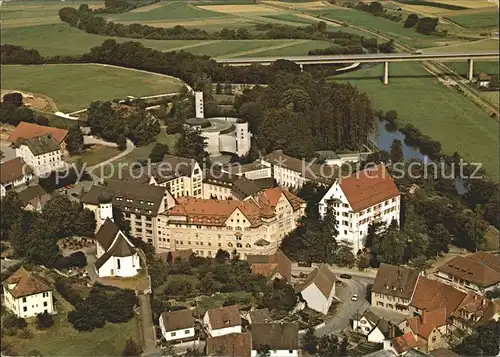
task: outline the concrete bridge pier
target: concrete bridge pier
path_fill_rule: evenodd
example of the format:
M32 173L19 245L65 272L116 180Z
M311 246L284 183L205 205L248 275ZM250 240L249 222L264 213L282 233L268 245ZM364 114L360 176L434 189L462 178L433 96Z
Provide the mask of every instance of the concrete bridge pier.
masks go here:
M303 64L298 65L300 66L300 69L302 73L304 71Z
M472 81L474 76L474 61L471 57L471 59L468 59L468 77L469 81Z
M388 84L389 82L389 62L385 61L387 62L384 62L384 84Z

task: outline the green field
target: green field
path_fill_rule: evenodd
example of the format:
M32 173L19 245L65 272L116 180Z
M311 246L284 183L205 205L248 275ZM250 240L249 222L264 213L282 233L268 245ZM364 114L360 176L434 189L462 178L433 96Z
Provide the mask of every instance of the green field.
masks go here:
M277 49L273 49L265 50L258 52L252 53L252 56L282 56L303 55L307 55L310 50L322 48L326 48L332 46L332 43L325 41L308 41ZM244 55L240 57L244 57Z
M430 47L443 39L436 36L427 36L419 33L412 29L404 28L402 22L396 22L380 17L374 16L362 11L339 7L334 10L327 11L321 10L310 11L311 14L318 15L331 20L343 22L370 29L380 33L385 34L414 47L421 48Z
M483 72L491 75L496 74L498 75L500 71L499 66L499 61L483 62L478 62L474 61L474 74L476 75L479 73ZM468 66L468 62L447 62L447 66L454 70L456 72L464 77L467 77Z
M484 39L482 40L474 41L448 45L447 46L443 46L427 48L422 51L425 53L457 53L466 51L475 52L480 52L499 51L499 39Z
M101 65L70 65L63 64L59 65L24 66L18 65L1 66L2 73L1 82L1 88L19 90L46 95L54 100L60 111L69 112L86 108L90 102L97 100L110 100L118 98L124 98L129 95L140 96L177 92L183 88L183 84L176 79L159 75Z
M424 70L422 66L416 63L390 63L389 85L384 85L380 79L384 70L380 65L333 77L338 81L348 81L366 93L373 102L374 108L386 110L394 109L398 112L401 123L411 123L420 128L422 132L441 142L444 152L450 153L463 151L464 159L473 162L482 162L489 176L499 180L499 170L498 154L499 146L499 122L489 116L460 93L439 83L437 79Z
M484 91L480 93L482 94L480 95L487 99L493 103L497 104L495 105L500 105L500 92L498 91Z
M476 11L472 13L466 13L462 14L457 11L457 14L452 16L448 16L449 19L465 27L470 28L477 28L494 27L498 30L499 20L499 16L498 9L490 9L492 8L481 11Z

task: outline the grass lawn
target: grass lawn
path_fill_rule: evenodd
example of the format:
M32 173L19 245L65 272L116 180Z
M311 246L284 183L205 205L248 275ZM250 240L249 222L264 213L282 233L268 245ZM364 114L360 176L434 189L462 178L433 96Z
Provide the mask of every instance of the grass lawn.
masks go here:
M476 28L495 27L498 29L499 20L498 9L494 7L482 10L470 12L456 12L456 15L448 16L449 19L460 24L465 27L472 28Z
M185 50L197 55L207 55L215 57L219 56L223 56L235 53L252 50L260 48L264 49L268 47L273 46L296 42L296 40L221 40L186 49Z
M171 154L175 152L175 146L177 142L181 135L182 134L167 134L166 132L166 128L162 126L160 133L157 135L156 140L159 143L168 145Z
M74 329L67 320L67 312L71 311L72 306L58 294L56 292L58 314L53 316L55 323L52 327L45 331L38 331L32 322L29 327L34 333L34 337L26 340L15 336L2 336L2 343L8 342L19 355L27 355L30 350L35 349L39 350L45 356L121 356L127 339L131 337L140 345L140 338L137 318L135 317L126 323L114 324L107 322L103 328L97 329L90 332L80 332Z
M132 164L137 163L142 160L147 160L155 144L156 143L152 143L145 146L139 147L135 149L127 155L113 162L112 165L106 165L102 168L93 172L95 174L100 177L104 176L108 178L112 177L117 178L119 177L119 166L122 170L128 170Z
M86 150L80 155L75 155L71 157L71 162L76 162L80 160L88 166L92 166L115 156L121 152L116 148L104 146L97 145L93 147Z
M474 61L474 74L476 75L481 72L484 72L491 75L494 74L499 74L500 71L499 66L499 61L478 62ZM467 77L468 67L468 63L463 61L459 62L448 62L445 64L456 72L464 77Z
M53 99L60 110L64 112L80 110L86 108L90 102L97 100L111 100L117 98L124 98L128 95L143 96L167 93L180 91L184 85L176 79L168 77L125 69L99 65L45 65L35 66L7 65L1 67L2 73L1 84L2 88L21 90L45 95Z
M422 132L441 142L443 151L448 153L463 152L464 159L473 162L482 162L489 176L498 180L499 172L498 152L499 148L499 123L490 117L482 110L454 89L448 88L441 84L420 65L416 63L391 63L389 85L384 85L380 79L383 73L383 69L380 65L333 77L337 81L348 81L366 93L372 101L375 108L385 110L394 109L398 112L401 123L411 123L420 128Z
M485 98L498 105L500 105L500 92L498 91L483 91L482 93L481 91L481 96L483 96Z

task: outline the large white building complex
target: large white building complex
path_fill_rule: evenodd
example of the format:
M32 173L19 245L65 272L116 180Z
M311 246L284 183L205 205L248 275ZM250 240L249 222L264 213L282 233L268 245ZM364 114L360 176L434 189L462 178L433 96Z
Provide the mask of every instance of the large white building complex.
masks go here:
M187 126L201 129L201 134L206 140L207 146L205 150L212 157L220 156L223 153L233 153L239 156L244 156L249 152L251 145L251 134L249 130L248 122L238 118L230 117L224 117L204 118L203 96L203 92L195 92L195 107L196 117L186 120L185 125Z
M47 134L42 136L25 139L23 138L19 138L16 143L16 157L22 158L26 164L33 168L33 170L36 176L44 175L57 170L65 166L62 160L62 154L60 145L57 142L52 136L52 134Z
M357 253L359 249L363 249L364 245L363 241L367 234L369 224L373 222L382 222L389 225L393 219L399 223L400 215L400 193L392 178L383 165L378 165L353 174L345 178L341 178L332 185L320 202L319 209L322 217L326 214L327 206L331 204L335 212L337 219L338 240L346 240L353 244L354 253Z

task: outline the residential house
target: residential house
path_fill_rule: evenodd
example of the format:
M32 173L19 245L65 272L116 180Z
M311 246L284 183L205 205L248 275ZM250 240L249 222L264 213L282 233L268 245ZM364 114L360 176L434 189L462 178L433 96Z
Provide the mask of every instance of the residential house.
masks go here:
M52 134L47 134L45 135L26 139L22 138L17 139L16 144L16 157L22 158L26 164L32 168L35 176L40 176L49 174L53 171L63 168L65 165L62 160L61 147L52 136Z
M235 305L231 305L233 306L228 306L210 309L206 312L203 318L203 323L209 336L213 337L225 335L233 333L241 333L242 320L239 311L239 306Z
M447 321L447 316L448 314L445 307L442 307L432 311L425 311L419 316L408 318L399 325L399 328L405 333L412 333L416 341L415 348L421 351L426 352L439 348L447 348L448 344L445 336L448 334Z
M491 80L491 76L486 73L482 72L478 74L477 78L477 82L479 86L479 87L488 88L490 85Z
M39 277L21 267L3 282L3 295L5 307L20 318L32 317L45 312L51 314L55 313L54 306L52 288Z
M282 323L254 323L251 328L252 346L251 356L254 357L261 356L263 351L267 352L266 356L273 357L288 357L286 356L298 357L299 344L298 323Z
M458 308L466 296L464 292L456 289L439 281L430 279L421 275L417 282L413 296L410 305L410 313L421 315L425 311L430 312L444 307L448 316Z
M262 275L269 279L271 281L277 278L285 280L289 284L291 281L292 262L282 250L278 249L276 253L271 255L248 255L247 260L251 265L252 273Z
M9 189L25 185L33 178L33 172L32 168L25 163L22 158L18 157L0 164L0 185L1 195L0 197L4 197Z
M327 314L334 298L335 292L335 276L328 266L323 264L311 272L303 283L298 284L295 288L296 293L300 293L302 299L306 302L308 307L323 314Z
M30 186L22 191L18 192L18 196L24 204L23 210L32 211L42 212L44 205L51 199L51 195L44 190L39 184L34 186Z
M141 268L138 250L123 233L112 220L112 212L110 212L110 216L106 217L104 222L100 227L95 237L96 245L96 257L95 266L96 272L99 277L129 277L137 275Z
M420 273L416 270L400 266L396 266L388 264L382 263L379 268L371 290L371 304L375 307L380 307L405 313L410 313L410 303L412 300Z
M130 224L132 236L152 244L159 253L168 251L170 247L169 243L165 241L165 229L158 220L158 216L165 212L169 207L173 207L175 203L174 199L170 194L167 188L143 183L123 181L119 180L107 180L104 186L94 186L82 196L81 200L83 207L93 211L96 217L97 225L97 230L102 222L100 209L99 197L104 190L112 199L112 204L118 207L122 210L124 217Z
M449 327L452 331L458 329L467 333L471 333L480 326L491 320L498 319L496 316L496 307L494 302L478 294L469 291L458 307L452 312L448 319L449 323Z
M437 268L435 275L436 278L447 284L451 284L455 287L464 291L472 291L477 293L483 295L488 291L494 290L496 288L500 288L500 256L485 252L477 252L467 256L457 256Z
M249 197L257 195L267 189L275 187L275 181L271 178L267 178L251 180L243 176L239 176L222 171L214 170L204 170L203 189L203 198L208 199L212 198L217 199L234 199L243 200Z
M187 309L164 312L160 315L159 321L159 325L163 336L167 342L175 341L181 342L194 339L195 337L195 322L191 310Z
M398 333L397 327L393 325L388 321L378 316L370 310L366 310L363 314L356 316L353 320L353 330L357 332L366 336L368 341L376 343L382 343L387 340L393 339Z
M339 166L320 165L315 162L318 160L308 161L295 158L284 154L282 150L276 150L260 159L260 163L271 168L272 177L275 179L279 186L290 188L299 189L307 182L313 182L325 185L326 184L331 185L339 176Z
M394 352L398 356L405 356L407 355L416 348L418 348L417 340L413 332L409 331L400 336L394 338L393 340L384 342L384 350L389 350Z
M177 199L176 204L160 217L159 223L164 227L158 239L165 239L171 250L184 249L192 249L200 256L213 257L219 249L228 250L232 255L235 250L241 259L246 259L247 255L264 254L272 255L276 252L284 236L296 228L297 220L303 216L306 205L304 201L283 188L278 187L267 190L256 197L251 197L243 201L232 200L199 199L191 197L181 197Z
M370 223L379 222L389 225L393 220L399 223L400 215L400 193L396 186L394 181L383 165L377 165L338 180L333 184L319 203L319 211L322 218L326 214L328 206L331 205L337 218L337 227L338 233L337 240L346 240L351 243L355 254L364 247L363 242L367 234Z
M233 186L233 196L237 199L243 200L250 197L255 197L264 192L268 189L273 188L277 186L275 180L272 178L266 178L260 179L250 180L245 177L241 177L234 181Z
M221 357L219 356L234 357L251 357L252 339L250 331L243 333L231 333L221 336L211 337L206 340L206 356L214 356Z
M268 323L272 322L272 318L270 312L268 308L264 308L262 309L252 310L247 313L246 317L247 321L251 324L262 323Z
M66 147L65 140L68 134L68 130L52 127L39 125L34 123L20 122L9 136L7 139L7 141L14 144L17 143L18 139L29 139L47 135L49 133L52 137L61 148L62 154L66 153Z
M170 193L175 198L185 196L203 198L203 186L202 188L203 174L200 166L195 160L171 155L165 155L162 161L157 163L152 163L143 167L138 168L126 175L127 180L136 182L145 183L157 186L166 187Z

